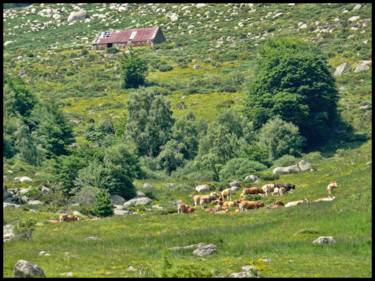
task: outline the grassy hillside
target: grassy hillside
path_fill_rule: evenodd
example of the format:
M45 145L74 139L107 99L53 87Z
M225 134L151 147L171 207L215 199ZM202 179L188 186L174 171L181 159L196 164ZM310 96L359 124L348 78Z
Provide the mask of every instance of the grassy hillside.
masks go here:
M339 96L338 109L343 124L335 129L337 136L318 150L305 151L300 158L310 162L315 170L283 176L274 181L281 183L288 182L296 185L296 191L280 198L285 203L306 198L311 201L328 195L326 188L330 181L336 180L338 184L333 202L310 203L292 208L269 209L265 208L237 214L232 207L229 214L215 215L198 208L193 215L177 215L175 203L178 199L193 205L194 186L202 183L202 179L193 175L180 177L176 174L134 181L137 190L145 192L154 199L151 205L144 207L137 206L133 215L115 216L102 219L59 224L51 223L64 211L82 210L64 198L57 204L4 208L3 225L13 225L29 219L37 223L31 240L20 240L4 243L3 277L13 277L13 267L20 258L42 266L46 277L63 277L63 273L72 272L74 277L179 277L187 275L199 277L229 277L230 273L241 272L241 266L254 265L264 277L372 277L372 4L342 3L300 3L213 4L201 5L185 3L117 4L96 3L82 4L50 3L3 10L3 65L4 74L22 78L30 89L42 101L55 100L73 125L76 143L81 144L85 126L89 123L110 119L116 124L126 111L126 104L134 90L121 89L120 58L123 50L114 55L92 50L91 44L98 32L103 31L158 26L162 28L166 41L160 45L135 49L137 54L148 61L149 67L146 84L164 95L170 103L174 118L178 119L191 110L197 118L212 121L226 108L243 108L248 86L256 74L256 60L258 51L268 38L294 37L319 46L326 57L332 74L344 61L348 64L341 76L335 76ZM3 182L8 188L35 187L56 181L51 166L35 167L8 158L3 166ZM165 248L195 244L201 242L218 245L218 252L212 256L197 257L189 250L172 251ZM85 9L91 18L70 23L66 20L71 12ZM335 245L316 245L311 242L320 236L333 236L336 241ZM33 178L32 184L15 182L12 178L26 175ZM259 199L267 206L272 206L276 196ZM151 191L141 188L146 181L157 187ZM357 72L356 67L364 60L369 68ZM101 241L83 241L90 236L100 237ZM164 186L172 181L177 187L170 190ZM272 181L262 181L251 185L259 187ZM151 209L154 205L164 206L163 210ZM51 256L40 256L39 251L46 251ZM172 21L172 14L177 14L178 20ZM271 167L263 173L273 173ZM178 108L182 102L186 109ZM233 197L239 198L240 190ZM131 265L136 271L127 270ZM173 266L166 271L169 263Z

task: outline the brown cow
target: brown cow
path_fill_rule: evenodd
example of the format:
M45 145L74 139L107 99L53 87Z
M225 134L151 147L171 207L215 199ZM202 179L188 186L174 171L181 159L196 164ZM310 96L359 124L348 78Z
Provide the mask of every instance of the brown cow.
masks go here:
M331 181L331 182L327 187L328 193L331 194L332 194L334 188L337 188L337 184L336 181Z
M241 212L245 210L247 211L249 209L257 209L261 207L264 207L264 203L255 201L244 201L240 203L239 208Z
M243 191L240 196L243 197L247 194L263 194L265 193L264 190L261 189L256 187L250 187L248 188L244 188Z
M224 201L222 205L225 207L234 207L235 205L233 201Z
M72 215L67 215L66 220L67 221L79 221L80 220L79 217Z
M199 203L202 206L201 198L203 198L203 203L207 203L207 204L214 200L215 200L221 196L216 193L217 192L211 192L210 195L195 195L194 198L194 205L196 208Z
M222 200L226 199L225 200L229 197L229 200L231 200L232 191L231 188L227 188L220 192L220 196L221 200Z
M278 200L274 201L274 205L271 207L266 207L269 208L273 208L271 209L277 208L285 205L284 204L280 199L276 199Z
M60 223L64 221L67 221L67 217L68 215L64 213L63 212L60 216L59 221L60 219Z
M192 213L194 212L196 208L190 205L187 205L183 203L179 203L177 208L178 214L187 213Z
M239 206L239 202L240 203L243 201L245 201L245 198L240 198L233 200L233 202L235 206Z
M219 211L213 212L210 213L212 214L223 214L228 213L228 208L222 208L224 209Z

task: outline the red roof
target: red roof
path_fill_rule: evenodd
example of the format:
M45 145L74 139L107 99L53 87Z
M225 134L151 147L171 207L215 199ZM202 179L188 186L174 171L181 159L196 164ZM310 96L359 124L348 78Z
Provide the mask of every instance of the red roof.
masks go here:
M133 37L132 42L145 42L145 41L153 39L155 35L158 28L159 27L150 27L152 28L133 29L116 32L112 31L113 32L100 32L97 38L94 42L94 44L104 44L111 43L124 42L128 42L132 33L133 33ZM107 38L103 38L103 33L107 33Z

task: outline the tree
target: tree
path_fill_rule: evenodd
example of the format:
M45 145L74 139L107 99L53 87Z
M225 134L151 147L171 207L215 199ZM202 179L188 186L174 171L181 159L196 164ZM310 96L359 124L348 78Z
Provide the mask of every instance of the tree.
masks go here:
M300 135L298 127L290 122L286 122L282 120L279 116L275 116L264 125L259 132L258 138L259 140L259 145L267 150L271 161L277 159L286 154L295 156L299 156L302 150L302 146L305 140L305 138Z
M120 62L121 64L121 73L123 81L123 88L138 88L139 86L144 84L145 79L148 68L147 62L136 55L134 51L131 48L128 54L124 53L122 58Z
M130 138L135 144L137 147L139 154L143 156L156 157L160 152L162 144L163 145L168 141L174 121L170 107L169 102L166 101L163 96L155 96L153 90L144 88L140 88L137 93L132 95L127 103L128 117L126 128Z
M214 180L219 180L219 175L220 169L224 166L227 161L235 157L237 152L239 148L239 143L237 138L235 134L229 132L228 128L213 121L209 126L206 134L200 139L199 146L198 154L194 161L195 167L200 168L207 169L213 172L214 176Z
M267 169L267 168L268 167L261 163L243 158L234 158L230 160L225 164L225 165L220 171L220 180L223 181L227 181L233 179L242 179L252 173L253 173L257 171L261 171Z
M100 191L96 196L93 211L95 215L101 217L105 217L112 216L114 212L114 206L110 199L108 192L104 190L100 190Z
M28 119L29 126L34 133L37 141L43 148L47 150L47 155L50 159L53 155L57 156L62 155L66 155L68 152L67 147L74 142L73 131L72 127L67 120L56 104L53 103L44 105L40 104L36 106Z
M114 125L113 124L111 120L106 120L102 121L99 121L97 124L93 123L87 124L85 127L85 133L83 134L83 138L101 147L101 146L105 146L111 143L112 137L115 133Z
M306 137L308 143L320 142L332 126L336 116L338 97L334 79L328 69L326 59L318 48L304 42L286 38L275 40L269 40L259 53L258 68L256 77L250 84L246 102L246 113L253 122L256 130L260 129L268 120L277 115L287 122L291 122L299 128L302 136Z

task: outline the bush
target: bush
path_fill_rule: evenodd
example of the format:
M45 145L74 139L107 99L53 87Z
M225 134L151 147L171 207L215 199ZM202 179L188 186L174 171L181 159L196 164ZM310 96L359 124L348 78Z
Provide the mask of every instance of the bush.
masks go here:
M263 198L261 195L257 194L249 194L245 196L245 199L248 201L257 201Z
M42 192L39 190L35 188L31 188L28 192L25 193L25 197L26 196L30 199L37 200L42 197Z
M288 154L284 155L275 161L274 160L273 167L283 167L293 165L297 163L298 159L291 155L286 155Z
M221 170L219 174L220 175L220 179L221 181L230 179L235 178L240 179L238 178L243 178L248 175L257 171L261 171L267 169L267 168L264 164L254 161L249 160L245 158L234 158L230 160L229 160Z
M159 66L159 71L163 72L167 72L172 70L173 68L171 65L167 64L163 64Z
M264 173L266 174L262 174L259 176L262 180L267 181L272 181L278 179L279 179L279 175L278 174L268 173Z
M30 240L32 237L32 232L34 231L35 227L36 221L31 219L26 219L26 220L18 222L16 228L15 226L14 231L15 239L18 240Z
M93 211L95 215L101 217L105 217L112 216L114 212L114 206L110 199L109 195L106 191L102 190L96 195L96 199L94 203Z
M118 51L118 49L114 47L108 47L110 48L106 48L105 52L109 54L117 53Z

